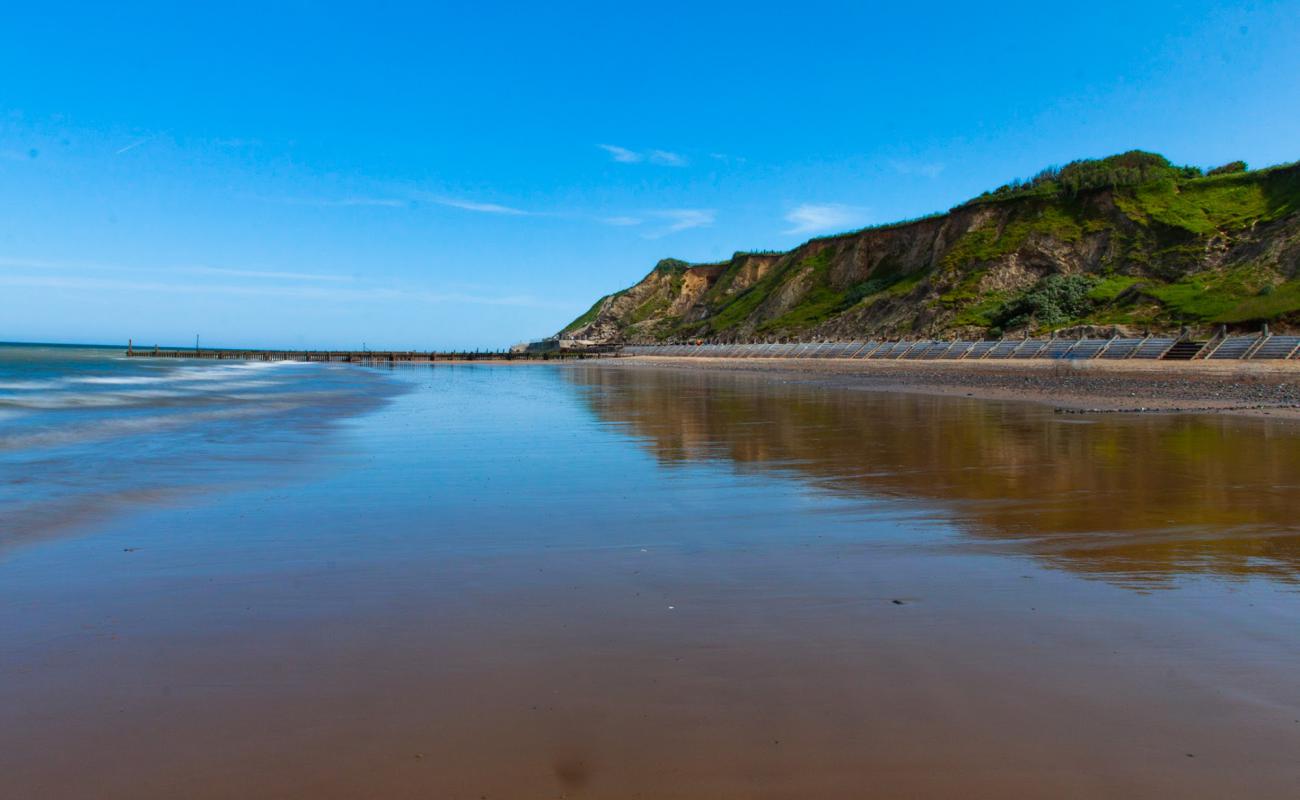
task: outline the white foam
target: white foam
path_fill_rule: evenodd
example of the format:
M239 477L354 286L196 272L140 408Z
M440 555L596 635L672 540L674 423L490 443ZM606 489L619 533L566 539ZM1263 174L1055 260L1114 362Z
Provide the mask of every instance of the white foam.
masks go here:
M170 378L164 377L134 376L110 377L103 377L94 376L69 379L70 383L101 385L135 385L167 382Z
M0 390L24 390L48 388L62 384L62 380L41 381L22 380L16 381L0 382Z
M74 384L105 387L170 384L182 389L193 384L193 389L206 392L274 385L274 381L248 379L248 371L279 367L280 362L248 364L227 364L211 367L183 367L169 371L161 375L107 376L89 376L70 378L65 381L52 381L46 382L28 381L0 384L0 389L30 389L53 388L63 384Z
M185 396L186 393L164 390L140 390L128 392L108 392L92 393L60 392L36 395L0 395L0 406L45 410L80 408L101 408L148 404L146 401Z
M282 385L278 382L265 380L234 380L210 386L196 387L190 390L195 392L206 393L224 392L230 390L254 388L260 387Z
M0 450L20 450L82 443L194 426L203 423L241 418L264 416L294 409L296 405L287 403L274 403L257 406L247 406L241 408L167 415L158 417L108 420L25 434L6 436L0 435Z

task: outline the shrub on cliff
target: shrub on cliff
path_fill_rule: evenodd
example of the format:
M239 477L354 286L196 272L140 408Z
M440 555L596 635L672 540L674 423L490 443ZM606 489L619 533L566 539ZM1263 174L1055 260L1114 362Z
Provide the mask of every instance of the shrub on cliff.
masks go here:
M1206 174L1212 176L1246 172L1248 167L1245 161L1237 160L1209 170Z
M1083 192L1139 185L1162 179L1186 180L1202 176L1200 168L1174 165L1161 155L1135 150L1106 158L1077 160L1062 167L1048 167L1027 180L1014 180L990 192L985 193L971 202L1007 199L1029 195L1056 195L1075 196Z
M1055 327L1060 326L1083 315L1092 308L1094 302L1089 294L1099 281L1096 277L1085 275L1051 275L1041 280L1027 292L1019 297L1006 303L994 318L997 327L1007 330L1033 325L1041 327Z

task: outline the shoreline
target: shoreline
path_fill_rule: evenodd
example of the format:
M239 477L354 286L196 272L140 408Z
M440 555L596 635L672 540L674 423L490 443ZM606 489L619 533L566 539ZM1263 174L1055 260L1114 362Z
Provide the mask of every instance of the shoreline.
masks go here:
M1300 370L1286 362L1231 362L1031 361L1009 362L882 361L838 359L762 359L695 357L629 356L602 363L637 368L701 369L759 376L837 388L914 393L1002 401L1030 402L1053 407L1059 413L1220 413L1300 419Z

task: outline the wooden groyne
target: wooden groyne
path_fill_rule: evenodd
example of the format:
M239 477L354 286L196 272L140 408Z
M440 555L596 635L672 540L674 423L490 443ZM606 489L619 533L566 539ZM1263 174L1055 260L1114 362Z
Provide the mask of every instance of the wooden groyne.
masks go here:
M609 345L569 350L564 349L525 351L370 351L260 350L178 348L127 348L127 357L261 361L329 362L375 364L493 361L554 361L635 356L668 357L767 358L953 361L1050 359L1071 360L1223 361L1227 360L1284 361L1300 365L1300 335L1273 335L1266 327L1257 334L1229 335L1223 329L1207 340L1193 339L1189 335L1097 338L1080 337L1012 338L981 340L831 340L731 343L702 342L646 345Z
M254 350L182 348L135 348L129 345L124 355L135 358L203 359L249 361L280 361L373 364L492 361L532 361L577 360L617 356L618 352L612 349L599 351L559 351L537 352L483 351L379 351Z

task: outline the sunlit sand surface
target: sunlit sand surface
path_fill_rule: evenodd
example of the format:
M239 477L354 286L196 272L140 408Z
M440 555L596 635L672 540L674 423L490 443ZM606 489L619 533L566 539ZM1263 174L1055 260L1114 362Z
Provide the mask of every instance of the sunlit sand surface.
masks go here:
M17 798L431 798L1294 797L1300 774L1300 425L1292 421L1198 416L1058 416L1043 406L787 385L747 375L578 366L399 368L321 425L300 425L273 447L236 435L193 444L205 471L109 485L167 493L82 505L72 517L25 505L22 539L0 543L0 794ZM147 444L119 439L116 459L128 464ZM36 449L21 453L26 477L40 481ZM0 454L7 481L19 456Z

